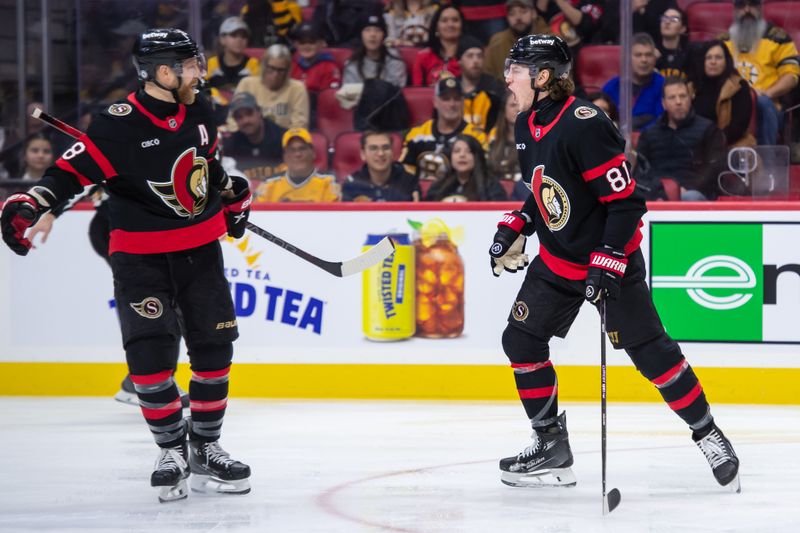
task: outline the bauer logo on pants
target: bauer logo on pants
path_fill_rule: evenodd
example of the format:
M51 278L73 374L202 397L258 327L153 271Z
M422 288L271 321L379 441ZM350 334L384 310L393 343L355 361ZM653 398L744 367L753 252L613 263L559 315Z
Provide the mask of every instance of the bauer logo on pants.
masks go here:
M800 238L800 224L786 223L651 223L651 284L653 299L669 335L680 341L743 342L758 343L800 343L800 331L796 326L796 318L800 313L800 250L794 245Z
M157 319L162 315L163 307L159 299L154 297L148 297L138 303L130 303L130 306L141 316L148 319Z

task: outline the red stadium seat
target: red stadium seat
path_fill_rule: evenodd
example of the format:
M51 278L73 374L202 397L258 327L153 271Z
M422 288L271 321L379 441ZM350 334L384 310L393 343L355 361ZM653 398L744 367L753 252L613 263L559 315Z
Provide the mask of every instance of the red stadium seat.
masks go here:
M264 54L267 48L246 48L244 51L245 55L255 58L259 60Z
M301 8L302 17L302 21L305 22L311 22L315 8L314 6L306 6L308 7Z
M327 171L329 167L329 144L327 139L323 134L316 132L311 132L313 144L314 145L315 157L314 163L317 169L321 171Z
M800 193L800 164L795 164L790 166L789 189L790 193Z
M420 196L423 200L427 198L428 192L430 188L434 182L434 180L419 180L420 192Z
M498 181L504 189L508 198L511 199L516 183L515 181L506 179L505 179Z
M727 32L733 20L733 4L730 2L695 2L688 6L687 12L688 20L688 31L690 36L690 40L697 41L714 39Z
M414 47L398 47L396 50L399 54L406 65L407 71L410 72L413 64L418 53L421 49Z
M619 74L620 66L620 47L617 45L588 45L579 50L576 66L576 73L577 81L580 86L592 86L601 87L608 81Z
M322 52L327 52L332 55L336 64L343 70L345 64L352 54L353 50L349 48L325 48Z
M318 93L317 98L317 130L324 135L330 140L335 139L339 134L353 129L353 110L346 110L341 107L335 96L336 89L326 89Z
M410 126L417 126L432 118L433 114L433 107L434 87L404 87L403 94L408 106L410 117Z
M348 176L360 168L363 164L360 154L360 144L361 132L346 132L337 136L333 144L334 150L332 168L339 181L343 181ZM391 133L393 152L393 160L398 161L402 149L403 139L396 133Z
M637 147L639 138L640 138L641 132L639 131L632 131L631 134L631 145L634 149Z
M763 4L763 15L765 19L782 28L788 33L794 42L795 46L800 46L800 1L776 1Z
M677 181L673 179L669 178L661 178L661 182L667 197L667 200L672 201L680 201L681 199L680 187Z

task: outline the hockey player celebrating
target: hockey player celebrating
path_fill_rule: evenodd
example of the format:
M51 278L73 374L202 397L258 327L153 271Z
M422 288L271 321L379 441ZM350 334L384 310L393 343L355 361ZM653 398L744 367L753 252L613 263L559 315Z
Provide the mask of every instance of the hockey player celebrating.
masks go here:
M509 316L501 342L513 368L520 399L533 428L533 443L517 455L500 460L501 480L511 486L573 485L577 482L570 468L573 463L564 413L558 414L556 372L549 358L549 339L566 335L584 299L598 306L606 305L608 336L614 347L624 349L639 371L656 386L667 404L692 429L692 437L707 458L717 482L738 490L738 459L728 439L715 424L701 385L678 345L665 333L645 281L645 264L639 247L645 202L635 189L624 153L625 141L605 113L594 105L571 95L575 87L570 79L571 55L566 43L555 35L530 35L517 40L505 65L505 81L524 111L516 117L515 135L523 179L532 193L520 209L503 215L489 251L494 275L520 270L529 263L524 251L525 238L536 232L541 246L529 269Z
M251 199L247 179L227 176L217 159L217 134L211 107L195 90L205 71L196 43L183 31L174 29L151 29L142 34L134 44L133 59L142 87L97 116L85 133L46 172L44 177L26 192L12 195L5 203L0 220L3 240L16 254L27 255L31 245L24 232L43 214L58 208L88 185L104 184L109 194L110 239L109 251L126 359L144 417L160 450L151 480L162 502L186 498L190 472L192 489L205 492L248 493L250 467L231 458L218 443L227 402L229 373L234 341L238 336L234 308L223 272L220 235L243 236ZM183 419L178 389L172 377L173 359L181 334L174 306L181 312L191 367L190 399L191 419Z

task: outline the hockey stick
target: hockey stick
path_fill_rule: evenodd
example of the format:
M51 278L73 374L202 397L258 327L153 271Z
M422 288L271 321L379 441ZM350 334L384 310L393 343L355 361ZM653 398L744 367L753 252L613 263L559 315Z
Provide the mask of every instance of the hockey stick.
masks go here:
M324 270L338 277L348 276L362 271L379 263L394 252L394 244L389 237L385 237L375 245L364 253L349 260L341 262L332 262L321 259L283 240L249 221L246 228L272 243ZM35 108L32 113L33 117L76 139L84 135L81 131L46 113L39 108Z
M618 506L621 500L621 492L616 488L612 488L607 494L606 489L607 442L606 403L606 384L607 386L606 359L606 301L604 298L601 302L601 333L600 337L601 353L601 452L602 474L602 509L603 515L610 513Z

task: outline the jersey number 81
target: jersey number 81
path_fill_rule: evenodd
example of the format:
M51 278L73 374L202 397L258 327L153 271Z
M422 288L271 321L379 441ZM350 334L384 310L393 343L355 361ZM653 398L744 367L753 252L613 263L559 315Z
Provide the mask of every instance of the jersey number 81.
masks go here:
M607 171L605 177L613 191L618 193L622 191L630 184L631 180L627 165L624 163L618 167L612 168ZM620 171L620 166L625 172Z

